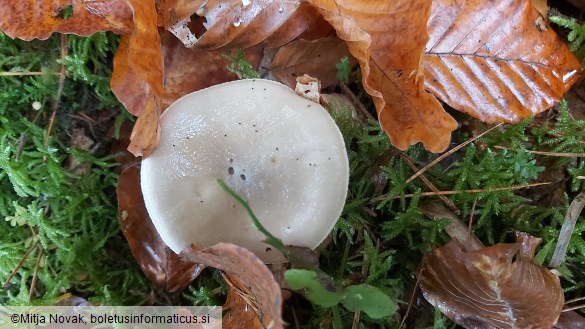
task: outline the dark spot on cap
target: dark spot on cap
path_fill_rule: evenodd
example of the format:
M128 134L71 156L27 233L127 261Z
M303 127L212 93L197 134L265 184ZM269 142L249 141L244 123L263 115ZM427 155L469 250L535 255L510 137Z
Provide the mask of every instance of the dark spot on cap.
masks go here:
M231 163L233 163L233 158L230 158L229 161Z
M235 171L233 167L229 167L228 169L228 173L231 175L232 175L236 172Z
M275 148L277 152L279 149L278 147Z
M272 248L268 247L266 247L265 251L268 252L272 250Z
M246 176L242 174L240 176L241 180L245 181L246 180Z

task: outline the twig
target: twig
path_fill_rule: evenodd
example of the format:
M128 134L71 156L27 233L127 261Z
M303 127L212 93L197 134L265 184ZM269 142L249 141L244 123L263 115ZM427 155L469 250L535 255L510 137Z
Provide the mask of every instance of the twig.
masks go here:
M39 269L43 254L43 252L42 248L39 248L39 254L38 254L34 270L30 288L29 293L29 301L33 300L32 299L36 284L38 276L38 269Z
M22 266L24 262L32 251L39 244L39 240L37 240L25 253L20 260L16 266L8 277L4 283L2 287L3 289L7 288L8 285L14 276Z
M443 154L436 159L432 161L409 178L406 181L406 183L409 183L426 171L453 153L471 143L478 139L497 128L504 124L500 123L478 135L456 146L447 152Z
M52 75L60 75L60 73L58 72L12 72L0 72L0 76L38 76L47 74Z
M348 86L341 82L339 84L342 90L352 101L360 110L367 118L369 120L374 120L374 117L370 114L362 103L358 100L356 95L350 89Z
M368 254L364 253L363 256L362 266L361 270L361 274L365 277L367 276L369 265L369 261ZM361 315L361 311L359 310L354 313L353 323L352 324L352 329L358 329ZM373 239L373 237L370 232L371 237L372 236Z
M426 216L434 220L442 219L446 219L450 222L445 229L446 232L451 238L456 240L463 245L464 249L469 252L481 250L484 246L480 240L475 236L461 220L458 216L453 213L441 204L424 200L418 206L419 210Z
M585 296L581 297L579 297L566 301L565 300L565 304L573 303L578 301L585 300Z
M437 196L454 212L458 215L460 214L460 211L454 203L443 195ZM413 171L417 172L419 170L408 155L403 152L398 153L401 157ZM441 192L438 189L425 175L421 174L419 178L434 192L437 193Z
M502 187L487 189L475 189L455 191L450 191L428 192L422 192L417 195L424 196L452 195L456 194L469 193L478 193L487 192L504 191L515 190L519 189L528 188L551 184L553 182L540 182L542 183L537 183L522 185L506 187ZM406 194L402 196L396 196L391 199L398 199L403 197L407 198L411 198L418 194ZM379 201L384 199L388 196L385 194L372 199L372 201Z
M468 238L471 239L473 234L472 231L473 218L478 198L476 197L473 202L468 225Z
M402 328L408 316L411 309L416 292L419 285L421 275L422 275L423 268L421 267L418 274L416 283L411 296L409 302L407 309L404 316L401 321L398 329Z
M534 154L557 157L585 157L585 153L581 153L561 152L551 152L541 151L525 150L525 152L533 154ZM516 149L504 147L504 146L497 145L493 148L500 149L509 150L513 151L517 151Z
M45 150L48 146L50 137L54 123L55 118L57 109L63 92L65 79L66 75L66 70L65 61L67 54L68 50L67 43L67 35L62 33L61 38L61 58L62 62L60 71L59 82L57 93L56 97L52 105L52 112L44 142ZM42 160L46 161L46 156L44 156Z
M585 192L581 192L571 203L567 211L561 230L559 234L559 239L555 249L554 253L548 267L556 268L561 264L565 257L569 242L578 218L581 212L585 206Z
M585 305L579 305L577 306L569 307L562 310L562 312L566 312L573 311L578 309L585 308Z

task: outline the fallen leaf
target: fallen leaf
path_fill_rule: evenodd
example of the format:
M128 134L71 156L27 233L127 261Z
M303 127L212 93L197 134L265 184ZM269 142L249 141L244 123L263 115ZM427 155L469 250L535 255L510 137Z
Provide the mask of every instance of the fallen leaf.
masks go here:
M165 109L179 98L189 93L196 91L215 85L230 81L237 80L237 76L227 69L228 61L224 56L227 52L226 50L208 51L197 48L188 49L176 38L171 33L163 31L161 34L161 39L164 62L164 89L162 101L162 109ZM258 67L262 54L262 47L253 47L245 50L244 54L248 62L252 64L254 67Z
M187 47L196 46L205 49L216 49L227 46L248 48L262 42L269 47L277 47L285 44L301 36L307 39L313 39L323 37L331 32L331 27L326 24L314 8L301 1L279 1L269 0L247 1L231 1L211 0L196 9L196 13L206 19L204 25L207 31L198 38L191 32L188 24L183 20L168 29L179 37Z
M54 32L73 34L85 36L104 31L111 31L118 34L129 32L132 26L132 13L127 1L121 0L102 1L98 0L91 1L87 0L81 1L59 0L27 1L13 0L0 1L0 30L10 37L29 41L35 38L43 40L48 38Z
M423 89L425 79L423 75L422 62L425 45L428 39L426 24L431 8L431 0L372 1L368 0L309 0L335 29L339 37L347 42L350 52L360 64L364 89L373 97L381 126L389 136L393 145L403 150L418 142L422 142L427 149L433 152L443 151L449 146L450 134L457 126L456 121L445 112L437 100Z
M456 323L467 328L552 328L560 316L564 301L564 295L558 278L547 269L533 263L534 252L540 240L524 233L519 235L517 243L499 244L472 252L465 252L462 245L454 240L424 256L419 280L423 294L428 301Z
M531 0L534 7L543 18L543 19L547 20L549 10L548 1L549 0Z
M171 292L181 291L193 281L206 266L183 260L166 246L158 234L152 223L145 207L140 185L140 170L137 165L129 168L120 175L117 190L120 227L129 244L134 257L147 277L158 285Z
M273 59L271 71L274 77L279 81L293 89L296 84L296 78L306 74L320 80L323 88L336 85L338 80L336 63L342 58L346 56L350 57L350 65L353 66L357 63L349 53L348 47L344 41L335 36L329 36L318 40L310 41L302 39L296 40L280 48Z
M487 122L515 122L548 109L558 101L569 88L582 74L582 68L578 60L533 7L530 0L472 1L437 0L433 2L432 12L428 24L430 38L427 44L424 63L426 76L425 87L452 107Z
M146 156L155 149L158 144L159 134L159 119L161 108L161 99L163 92L163 62L160 38L157 27L157 15L153 1L128 0L133 10L133 19L135 26L131 34L121 36L119 48L114 58L114 67L112 75L111 86L112 91L129 112L139 117L136 122L131 138L129 149L136 156Z
M282 301L281 291L271 272L261 260L247 249L228 243L219 243L214 246L197 251L187 248L180 253L181 257L189 261L216 268L225 273L224 278L229 285L228 296L222 310L227 311L222 320L222 325L226 328L259 329L270 328L274 329L283 328L283 321L281 317Z
M567 312L563 312L555 325L552 329L585 329L585 318L577 313L576 311L571 311Z

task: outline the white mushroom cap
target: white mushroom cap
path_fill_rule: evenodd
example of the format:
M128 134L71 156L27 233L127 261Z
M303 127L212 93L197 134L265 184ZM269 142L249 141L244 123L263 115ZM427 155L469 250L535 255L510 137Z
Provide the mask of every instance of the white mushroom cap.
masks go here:
M147 210L162 240L176 253L193 243L205 248L219 242L230 242L251 250L267 263L284 261L282 254L263 242L265 236L258 232L242 207L217 185L216 179L223 179L234 191L248 200L252 209L262 224L285 244L314 248L318 246L330 232L341 214L347 194L349 167L344 141L338 127L324 108L295 94L292 90L277 82L256 79L229 82L186 95L171 105L161 117L161 137L159 146L150 156L142 161L141 184Z

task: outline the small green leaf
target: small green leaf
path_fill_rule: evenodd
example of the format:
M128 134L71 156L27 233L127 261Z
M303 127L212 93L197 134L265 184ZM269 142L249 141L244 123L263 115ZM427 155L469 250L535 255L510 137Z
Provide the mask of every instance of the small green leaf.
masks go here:
M340 81L341 82L345 84L349 84L349 76L351 69L349 60L347 56L341 58L339 63L335 65L338 70L337 75L337 76Z
M382 318L390 315L396 310L396 305L390 297L374 286L366 285L353 285L345 288L343 294L342 303L347 309L354 312L357 311L362 311L372 318Z
M284 276L289 287L294 290L304 290L305 296L313 303L321 306L328 307L334 306L340 302L342 298L336 288L332 278L326 275L311 270L293 269L285 271Z

